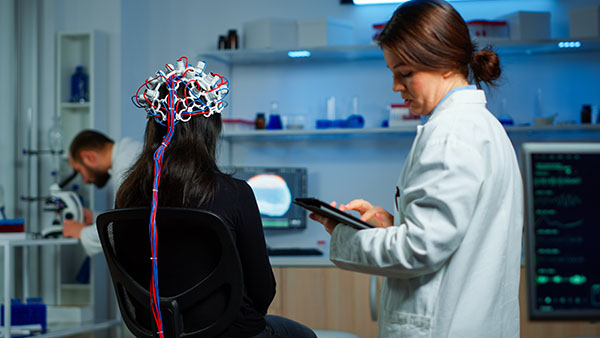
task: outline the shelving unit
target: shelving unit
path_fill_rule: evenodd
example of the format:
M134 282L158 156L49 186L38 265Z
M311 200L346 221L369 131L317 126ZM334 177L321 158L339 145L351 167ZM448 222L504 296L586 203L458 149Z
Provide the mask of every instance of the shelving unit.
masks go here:
M72 171L68 161L68 148L75 135L83 129L94 129L105 130L107 123L108 92L107 77L108 65L107 34L97 31L87 32L58 32L56 37L55 91L54 96L54 126L58 127L62 135L61 140L62 154L58 160L58 180L67 177ZM96 303L106 302L106 297L97 290L103 290L104 284L100 264L90 263L90 281L84 284L76 284L75 276L86 256L78 240L68 239L68 243L77 245L66 245L64 241L50 242L14 243L24 246L23 250L28 250L29 246L44 248L33 250L39 254L39 269L42 276L40 293L48 306L48 315L52 314L53 321L49 320L49 332L41 336L48 337L56 337L91 331L116 325L115 319L87 322L89 318L104 317ZM88 96L85 102L71 102L71 78L77 66L82 66L88 77ZM104 204L106 192L99 192L90 185L84 185L78 177L73 183L79 183L77 193L82 197L84 206L94 210L98 201ZM78 321L73 323L63 324L63 320Z
M230 65L266 64L338 61L348 61L378 59L383 59L383 53L375 43L367 45L339 46L306 48L302 49L312 52L309 58L290 58L287 54L290 49L246 49L205 51L198 54L198 59L212 59ZM481 47L489 45L494 46L500 55L521 55L544 54L600 51L600 39L559 39L528 41L520 41L505 39L476 39L477 44ZM558 46L562 42L577 42L581 43L580 47L574 48L562 48Z
M106 125L106 118L104 118L107 107L106 96L107 98L106 73L108 69L106 59L107 38L105 34L97 31L91 32L58 32L57 41L56 74L56 114L60 117L65 149L65 155L68 146L76 133L83 129L92 128L103 129ZM82 65L88 76L88 100L82 103L70 101L71 77L78 65Z
M198 54L198 58L204 60L215 60L228 67L231 74L234 67L240 67L256 65L281 65L300 66L318 63L335 62L346 62L368 60L383 60L383 54L379 46L373 43L366 45L338 46L306 48L312 54L309 58L288 58L288 49L250 49L205 51ZM229 163L233 158L233 144L237 142L254 141L267 142L271 140L294 142L325 138L342 139L361 137L375 138L404 137L410 137L414 135L416 127L412 126L397 128L336 129L317 130L313 129L297 130L224 130L223 139L228 143L229 155ZM527 41L519 41L507 39L478 39L474 41L481 47L490 45L501 55L526 55L576 53L587 53L600 51L600 39L558 39ZM510 126L506 127L507 132L511 138L542 137L546 134L551 135L586 137L600 137L600 125L574 125L556 126L549 126ZM566 42L575 42L579 42L579 47L564 48Z
M397 137L412 136L416 131L416 127L413 126L409 127L381 128L349 129L320 129L312 130L308 129L304 130L265 130L227 131L223 134L223 138L228 141L237 141L247 139L251 139L255 140L262 139L282 139L286 138L295 139L302 138L309 139L313 137L334 137L343 136L354 137L363 135L376 137L385 136L399 136ZM600 134L600 125L575 125L557 126L550 125L546 126L510 126L504 127L509 135L526 135L546 133L557 133L564 134L573 133Z
M14 249L19 247L24 249L32 247L60 247L77 245L79 240L71 238L47 239L4 239L0 238L0 247L2 248L4 257L3 267L4 287L2 298L5 300L11 299L13 295L13 285L12 280L14 273L15 266L14 261L15 260ZM121 324L120 318L112 318L110 319L98 319L88 322L48 325L48 331L41 335L36 335L36 337L62 337L80 333L91 332L98 330L111 328ZM0 329L3 337L11 337L10 331L11 327L11 311L9 310L4 312L4 322L8 324ZM27 267L23 269L25 285L28 278ZM60 266L60 257L54 257L56 261L53 267ZM10 302L4 301L5 308L10 309Z

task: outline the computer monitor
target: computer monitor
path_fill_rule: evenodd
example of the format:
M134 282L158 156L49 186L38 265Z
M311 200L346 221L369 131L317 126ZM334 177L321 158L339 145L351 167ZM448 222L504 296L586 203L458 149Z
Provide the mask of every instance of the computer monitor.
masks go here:
M293 199L299 197L305 197L307 192L307 172L306 168L273 167L237 167L228 169L235 178L245 180L251 187L255 195L262 220L264 230L297 230L306 228L306 213L304 209L292 203Z
M526 262L529 312L530 318L543 320L562 319L595 320L600 319L600 143L524 143L521 149L521 162L524 176L526 203Z

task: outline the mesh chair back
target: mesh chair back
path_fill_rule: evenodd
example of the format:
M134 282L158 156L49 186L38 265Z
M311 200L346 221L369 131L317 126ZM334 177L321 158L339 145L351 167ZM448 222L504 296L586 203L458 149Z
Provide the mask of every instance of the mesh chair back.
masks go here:
M193 209L160 207L157 212L157 250L159 277L160 306L163 322L164 337L215 337L224 332L234 320L241 306L243 283L241 264L232 234L219 216L207 211ZM101 214L97 218L98 230L124 322L135 337L159 337L151 311L149 289L152 272L149 233L150 208L115 209Z

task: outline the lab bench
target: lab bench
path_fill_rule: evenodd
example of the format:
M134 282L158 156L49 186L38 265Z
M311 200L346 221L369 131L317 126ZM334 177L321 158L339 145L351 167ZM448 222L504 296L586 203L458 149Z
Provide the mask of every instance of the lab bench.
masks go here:
M5 326L0 328L0 337L11 337L10 333L11 329L11 298L13 294L13 282L15 254L14 249L19 247L23 249L24 260L23 269L23 288L24 298L28 298L29 280L29 272L27 266L27 255L29 247L57 247L75 245L79 243L78 239L70 238L58 238L52 239L30 238L4 238L0 237L0 245L3 249L4 258L3 265L4 286L3 299L4 308L7 309L4 313L4 320ZM108 319L95 319L73 323L48 324L47 332L35 337L61 337L81 333L97 331L121 325L121 319L117 317Z

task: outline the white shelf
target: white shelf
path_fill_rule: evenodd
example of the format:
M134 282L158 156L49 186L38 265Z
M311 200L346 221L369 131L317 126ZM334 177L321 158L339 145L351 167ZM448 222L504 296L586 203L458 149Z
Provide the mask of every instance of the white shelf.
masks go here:
M374 128L354 129L350 128L340 129L316 129L294 130L258 130L236 131L227 131L223 133L224 140L252 139L262 139L283 138L292 137L290 138L305 137L309 138L323 136L358 136L362 135L383 136L408 136L413 135L416 131L416 126L408 126L406 127L384 128ZM523 133L530 134L534 133L538 134L551 133L600 133L600 125L576 125L556 126L551 125L547 126L507 126L505 128L509 134L516 134Z
M500 55L527 55L550 54L575 53L588 52L595 52L600 51L600 39L578 39L566 38L562 39L539 40L533 41L518 41L507 39L474 39L480 49L488 45L492 45ZM558 45L565 42L580 42L581 46L577 48L562 48Z
M198 54L199 59L213 59L228 64L236 65L253 64L298 63L321 61L334 61L338 62L358 60L383 59L383 53L375 43L367 45L338 46L305 48L297 48L311 52L311 56L307 58L288 58L287 53L291 49L248 49L204 51ZM475 39L480 48L489 45L493 46L500 55L521 55L567 53L593 52L600 51L600 39L559 39L528 41L518 41L506 39ZM558 43L566 41L579 41L582 45L578 48L560 48Z
M97 320L90 322L72 323L56 324L48 325L48 329L46 333L39 335L35 335L35 337L45 338L56 337L60 337L71 336L77 334L102 330L121 325L122 321L119 319L113 319L109 320Z
M361 45L345 46L325 47L303 48L301 50L309 50L312 55L308 58L290 58L287 54L290 49L248 49L208 51L199 53L199 59L213 59L228 64L234 64L238 65L249 64L298 63L320 61L345 61L375 59L383 59L383 53L377 45L374 44L370 45Z
M87 114L87 110L91 109L90 108L90 103L88 102L81 103L73 102L65 102L61 103L61 108L64 110L68 109L69 110L84 110Z

